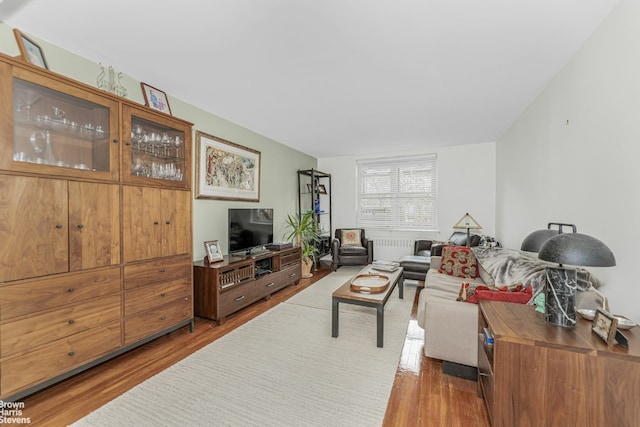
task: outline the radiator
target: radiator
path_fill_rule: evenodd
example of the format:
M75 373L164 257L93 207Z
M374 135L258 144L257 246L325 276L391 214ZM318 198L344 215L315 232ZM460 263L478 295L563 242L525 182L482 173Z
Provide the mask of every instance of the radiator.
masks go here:
M374 241L374 259L380 260L397 261L404 255L408 255L413 253L414 243L415 239L386 237L379 237L371 236L373 237L368 237Z

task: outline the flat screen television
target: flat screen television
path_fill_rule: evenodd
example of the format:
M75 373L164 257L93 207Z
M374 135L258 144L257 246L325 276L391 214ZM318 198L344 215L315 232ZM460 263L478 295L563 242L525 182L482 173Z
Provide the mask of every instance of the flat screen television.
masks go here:
M228 211L228 229L229 255L249 255L253 251L269 244L273 243L273 209L257 208L230 208Z

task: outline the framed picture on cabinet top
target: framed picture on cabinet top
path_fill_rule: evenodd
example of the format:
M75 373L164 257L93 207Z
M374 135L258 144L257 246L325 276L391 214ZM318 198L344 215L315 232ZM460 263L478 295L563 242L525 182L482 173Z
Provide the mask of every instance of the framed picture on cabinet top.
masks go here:
M48 67L43 51L40 46L31 39L25 35L18 29L14 29L13 31L19 48L22 59L27 62L41 67L47 69Z
M326 188L324 184L318 184L318 190L319 194L327 194Z
M203 199L235 200L242 201L259 202L260 196L260 181L261 153L257 151L196 130L196 198Z
M600 308L598 308L593 319L592 330L597 335L609 345L612 345L614 342L617 328L617 324L618 320L614 315L605 311Z
M143 93L145 101L145 105L153 109L172 115L168 99L166 93L156 88L145 83L141 82L141 86Z
M215 262L222 261L224 257L222 253L220 244L218 240L214 240L212 241L208 241L204 242L205 250L208 262L211 263Z

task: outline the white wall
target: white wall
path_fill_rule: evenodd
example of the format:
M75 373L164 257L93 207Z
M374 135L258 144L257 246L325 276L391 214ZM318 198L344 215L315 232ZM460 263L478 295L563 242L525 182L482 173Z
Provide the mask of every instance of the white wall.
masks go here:
M566 222L576 224L579 232L594 236L609 246L615 254L618 266L590 270L607 283L603 290L608 297L612 311L640 321L639 286L637 248L640 238L640 227L636 220L640 215L640 168L638 164L640 157L640 6L636 0L623 0L575 56L497 143L497 203L496 212L497 234L509 247L519 247L522 240L530 231L546 227L547 222Z
M285 222L287 215L297 212L297 170L315 168L318 161L314 158L175 98L169 92L168 96L173 115L194 123L194 136L193 172L195 177L195 134L196 130L225 139L261 152L261 191L259 203L195 199L193 203L193 241L194 259L201 259L205 256L203 242L211 240L220 240L224 254L228 248L227 211L229 207L255 207L274 208L274 240L283 240ZM96 79L100 71L98 64L38 38L36 34L28 34L37 41L44 51L50 70L87 84L96 86ZM12 27L0 21L0 51L12 57L20 54L12 31ZM138 80L144 80L144 76L132 77L124 76L123 82L128 92L127 99L145 104ZM118 64L112 64L118 71ZM193 185L195 195L195 179Z
M446 240L453 231L452 227L467 211L484 227L481 233L492 236L495 234L495 142L488 143L438 148L423 153L437 153L438 183L438 217L439 229L435 232L375 232L367 230L367 236L376 237L392 236L398 238L406 237L411 239L424 238ZM318 159L318 169L332 175L333 182L332 203L333 209L332 213L333 229L356 226L356 161L360 159L380 157L419 154L415 152L390 152L385 154L358 157L352 156L325 158Z

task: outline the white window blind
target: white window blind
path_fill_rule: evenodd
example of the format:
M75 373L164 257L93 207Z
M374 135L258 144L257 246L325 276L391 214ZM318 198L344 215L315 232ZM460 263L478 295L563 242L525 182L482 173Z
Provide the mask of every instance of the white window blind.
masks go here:
M416 156L372 159L357 161L357 192L358 226L365 228L380 228L394 230L437 230L437 158L436 154Z

